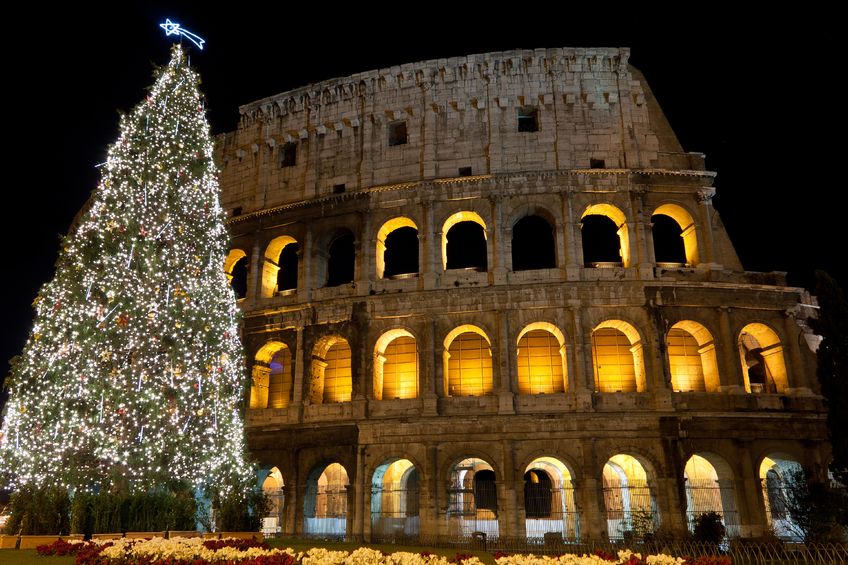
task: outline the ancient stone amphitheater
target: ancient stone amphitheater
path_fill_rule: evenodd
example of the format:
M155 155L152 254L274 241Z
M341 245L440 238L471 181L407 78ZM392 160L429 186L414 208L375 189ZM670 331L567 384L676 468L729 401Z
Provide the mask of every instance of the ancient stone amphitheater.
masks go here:
M414 63L321 82L242 106L239 128L218 138L224 206L231 212L232 249L225 265L244 308L244 337L253 379L247 414L249 443L263 470L259 479L276 503L263 525L270 532L372 539L459 537L473 535L547 542L636 536L658 528L680 532L700 513L720 512L730 536L795 535L783 503L788 477L800 466L825 479L829 451L814 369L814 339L804 322L813 305L802 290L786 286L782 273L745 273L712 202L715 173L705 170L703 154L684 152L640 71L628 65L628 48L560 48L512 51Z

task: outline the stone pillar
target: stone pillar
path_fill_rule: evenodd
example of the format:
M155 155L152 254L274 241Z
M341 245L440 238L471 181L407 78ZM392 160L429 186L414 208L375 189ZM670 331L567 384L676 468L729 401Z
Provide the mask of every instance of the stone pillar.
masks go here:
M575 221L572 203L572 190L567 190L561 194L562 201L564 252L564 257L565 261L563 265L566 271L567 280L579 280L582 267L584 263L582 249L582 238L580 238L580 231L575 225Z
M312 292L317 286L315 279L314 270L313 236L311 227L307 226L304 238L303 247L300 251L300 265L298 281L298 292L303 297L302 302L311 302Z
M766 515L761 481L759 477L759 463L753 460L749 441L740 441L736 452L740 458L741 468L741 475L738 481L737 499L740 521L741 537L761 537L769 528Z
M720 339L716 348L719 355L719 366L721 370L719 376L719 391L740 394L745 392L744 378L741 372L737 343L732 333L730 319L731 308L722 306L719 310Z
M375 277L375 268L373 262L374 245L369 246L368 243L372 241L371 232L371 214L366 214L361 227L361 232L355 242L355 270L356 294L362 296L368 295L371 288L371 282Z
M438 411L438 397L442 395L438 384L442 382L441 354L441 348L436 339L436 321L427 318L424 325L422 351L423 361L419 378L422 401L422 413L428 415L436 415Z
M431 289L436 287L437 276L437 272L441 272L441 235L435 233L434 218L434 212L432 202L427 201L422 203L422 213L424 220L422 228L423 232L419 232L419 237L422 242L419 261L421 265L421 276L424 289ZM440 268L437 269L437 260Z
M795 321L794 317L790 311L784 312L784 332L786 336L786 342L783 347L783 350L788 353L789 360L788 367L788 388L787 393L799 395L812 395L812 389L808 377L805 370L800 351L802 336L802 331Z
M281 524L281 533L290 535L296 533L296 522L297 508L300 502L296 485L296 477L292 477L284 486L284 513L283 524Z
M685 518L685 502L680 499L680 493L678 481L683 479L675 476L661 476L656 479L656 486L652 489L659 512L662 525L668 527L673 533L682 534L688 530Z
M575 408L582 409L591 409L592 403L592 394L594 390L594 371L592 359L591 340L591 329L585 328L580 301L569 301L568 310L571 318L570 337L572 341L571 349L572 367L573 371L569 373L569 392L573 393L575 398Z
M646 233L646 224L650 233L650 217L645 218L643 200L647 190L647 186L637 185L632 188L630 201L631 205L632 222L629 223L631 232L631 240L635 246L635 257L630 258L638 269L639 279L653 279L655 262L651 259L653 255L652 250L649 246L649 233Z
M583 455L583 463L582 474L575 483L575 495L578 505L582 535L585 540L602 541L607 541L607 526L603 487L601 476L597 474L600 469L596 457L593 440L589 438L580 439L581 448Z
M508 316L505 312L499 311L496 315L498 325L497 338L495 352L497 356L492 362L497 364L497 378L498 412L501 414L510 414L514 413L512 378L511 349L512 351L510 336Z
M715 193L715 188L707 187L697 191L696 198L699 204L698 210L703 236L701 250L699 254L702 261L701 265L706 268L721 268L720 262L715 245L712 220L713 208L711 203Z
M488 237L489 259L489 272L493 274L492 279L493 284L506 284L507 280L507 273L509 269L506 261L504 240L508 235L503 225L502 212L502 198L498 196L490 197L492 225L487 226L486 232Z
M258 237L254 241L250 258L247 285L247 294L246 298L251 309L256 307L259 299L262 298L261 289L262 281L261 272L264 266L262 252Z
M524 523L518 524L518 508L516 492L516 479L513 441L501 441L502 455L502 461L501 476L496 478L498 501L498 518L500 535L509 538L517 537L524 538Z
M353 528L351 532L353 539L360 541L364 539L365 529L365 514L368 513L370 518L370 504L367 503L371 498L367 496L366 491L365 463L366 459L366 446L360 445L357 450L356 469L353 503L353 511L354 521ZM368 531L370 532L370 521Z
M304 394L304 367L305 359L309 359L304 353L303 327L298 326L296 330L295 361L293 379L292 403L289 407L289 413L295 410L297 414L296 421L302 421L302 417Z

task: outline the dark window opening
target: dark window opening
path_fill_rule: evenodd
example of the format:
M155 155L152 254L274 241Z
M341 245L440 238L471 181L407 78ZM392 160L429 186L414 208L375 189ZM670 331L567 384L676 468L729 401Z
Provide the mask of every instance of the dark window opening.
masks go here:
M686 259L685 248L680 225L672 218L663 214L658 214L651 217L653 226L652 231L656 261L663 263L673 263L686 264Z
M333 193L336 194L340 194L345 192L346 190L346 184L342 183L343 184L339 184L333 185Z
M464 221L456 224L448 231L446 248L447 262L446 269L452 269L473 268L482 272L487 271L487 249L483 227L473 221Z
M240 206L236 207L232 210L231 217L241 216L243 208Z
M518 132L534 132L539 131L538 114L538 108L531 106L517 108L518 124Z
M472 176L472 167L460 167L458 170L458 176L463 177Z
M346 234L336 238L331 244L329 248L328 269L327 287L332 287L354 282L355 257L354 235L350 234Z
M237 300L245 297L247 293L248 257L241 257L233 266L230 273L232 277L231 281L231 285L236 295Z
M523 217L514 226L512 232L512 267L513 271L554 268L556 267L554 232L553 228L544 218L534 215Z
M393 231L386 237L385 244L386 248L384 254L384 278L389 278L396 275L417 273L419 268L419 250L418 231L411 227L403 227Z
M582 219L582 236L584 263L586 267L593 267L597 263L621 263L620 244L618 229L614 221L603 215L588 215Z
M299 245L296 243L290 243L283 248L280 254L278 262L279 268L277 278L277 285L278 291L292 290L297 288L298 270L298 257Z
M474 496L475 505L477 510L486 509L491 511L497 514L497 497L495 477L494 471L488 470L482 470L475 473L473 480Z
M549 518L551 514L553 493L551 480L547 473L538 469L534 469L524 474L524 481L525 513L527 518Z
M605 160L601 159L590 159L590 168L593 169L604 169L605 167Z
M292 142L283 145L281 152L281 167L291 167L296 165L297 149L297 144Z
M407 132L407 126L405 121L401 121L397 122L389 123L389 146L393 146L406 144L408 139Z

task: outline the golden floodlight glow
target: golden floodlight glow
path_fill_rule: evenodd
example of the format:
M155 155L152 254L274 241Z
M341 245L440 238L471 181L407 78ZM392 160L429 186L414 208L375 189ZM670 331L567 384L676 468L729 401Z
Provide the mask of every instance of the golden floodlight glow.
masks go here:
M683 240L687 265L693 266L698 264L699 260L697 236L694 221L690 213L680 206L675 204L663 204L654 211L653 215L664 215L673 219L680 227L682 232L681 237Z
M262 277L262 297L269 298L274 296L277 291L277 284L280 267L279 263L280 255L286 246L292 244L297 244L297 241L292 237L284 235L276 238L271 241L267 247L263 258Z
M460 222L471 221L481 226L483 230L483 237L487 238L487 231L486 223L480 215L472 211L460 211L448 217L443 224L442 229L442 251L443 269L447 269L447 263L448 259L447 254L448 234L451 228Z
M772 386L774 392L781 393L785 391L788 386L788 380L782 344L778 335L773 329L761 323L752 323L747 325L741 330L738 340L745 386L747 392L769 392ZM752 378L754 374L761 376L765 382L752 384ZM755 390L758 384L762 388Z
M376 270L377 278L383 278L385 270L385 263L386 239L391 232L404 227L409 227L418 231L418 227L410 218L404 217L396 217L385 222L378 231L376 241Z
M619 237L620 247L620 254L622 261L622 266L626 268L631 266L631 258L628 226L626 222L626 217L622 211L614 205L606 203L589 205L580 217L582 219L590 215L598 215L607 217L614 222L617 227L617 233Z
M475 326L467 324L456 328L449 333L445 340L444 360L446 388L448 396L478 396L492 393L493 386L492 355L489 339L483 330Z
M592 333L592 348L596 390L600 392L644 392L646 388L643 352L639 334L632 325L620 320L607 320L598 325Z
M396 328L384 333L377 341L374 352L374 393L376 400L409 399L418 397L418 354L416 340L409 331L401 328Z

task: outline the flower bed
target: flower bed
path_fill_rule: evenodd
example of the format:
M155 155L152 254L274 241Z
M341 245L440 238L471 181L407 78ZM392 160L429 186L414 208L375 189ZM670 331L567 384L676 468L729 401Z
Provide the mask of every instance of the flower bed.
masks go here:
M38 547L38 553L42 555L75 555L77 565L202 565L206 564L235 565L448 565L452 563L460 565L483 565L476 556L457 554L451 558L424 552L418 553L398 552L387 555L371 548L360 548L351 552L315 548L297 553L290 549L270 549L266 543L240 539L204 540L197 538L155 538L151 540L122 539L109 541L67 542L59 540L50 545ZM705 557L690 559L659 554L644 556L628 551L621 551L616 555L599 551L592 555L579 555L567 554L553 557L529 555L495 555L496 565L608 565L613 563L623 565L731 565L728 557Z

